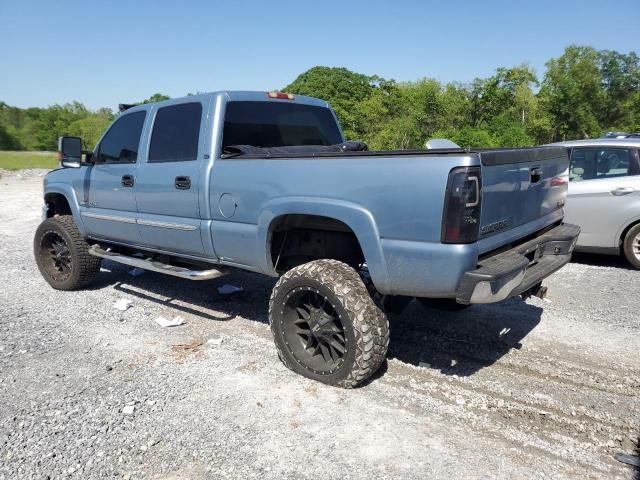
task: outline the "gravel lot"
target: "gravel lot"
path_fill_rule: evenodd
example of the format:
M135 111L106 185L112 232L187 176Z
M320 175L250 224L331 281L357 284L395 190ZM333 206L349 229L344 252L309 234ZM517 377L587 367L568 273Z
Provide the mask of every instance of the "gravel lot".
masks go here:
M640 274L614 258L582 256L548 280L549 299L511 300L494 306L477 306L460 313L444 314L413 303L402 316L393 318L389 360L375 380L358 390L346 391L311 382L286 370L277 359L267 324L267 301L274 279L239 272L211 282L192 283L152 273L131 277L125 267L105 263L98 285L92 290L70 293L53 291L39 275L32 256L32 235L39 221L41 200L41 171L19 175L3 173L0 185L0 479L33 478L151 478L174 479L225 478L452 478L640 478L640 473L614 459L614 453L635 451L640 433L640 318L639 311ZM187 324L163 330L153 320L161 315L169 319L180 314ZM221 296L216 287L226 283L244 286L245 293ZM134 305L124 313L112 308L118 299L129 299Z

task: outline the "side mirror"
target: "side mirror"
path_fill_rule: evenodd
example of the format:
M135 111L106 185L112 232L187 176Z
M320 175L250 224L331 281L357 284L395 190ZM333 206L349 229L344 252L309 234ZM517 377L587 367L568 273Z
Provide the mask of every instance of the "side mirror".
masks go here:
M69 168L78 168L81 166L82 156L82 141L80 137L60 136L58 143L58 158L62 167Z

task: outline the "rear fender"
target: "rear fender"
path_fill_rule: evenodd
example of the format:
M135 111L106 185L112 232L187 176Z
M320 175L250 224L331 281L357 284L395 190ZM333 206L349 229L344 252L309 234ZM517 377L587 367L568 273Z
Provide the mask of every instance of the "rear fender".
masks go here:
M273 223L279 216L296 214L328 217L343 222L354 232L364 254L370 276L377 289L382 292L390 290L389 278L382 250L378 229L374 219L370 212L361 206L346 201L317 197L281 197L268 202L263 206L258 221L258 245L264 246L265 250L260 269L270 275L277 275L270 254L268 246L270 230Z

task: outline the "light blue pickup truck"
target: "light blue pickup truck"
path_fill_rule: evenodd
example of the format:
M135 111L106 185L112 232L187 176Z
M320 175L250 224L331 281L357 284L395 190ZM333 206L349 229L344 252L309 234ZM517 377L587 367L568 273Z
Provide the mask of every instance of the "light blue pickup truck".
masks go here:
M302 375L333 385L355 387L372 375L384 361L390 336L386 311L414 299L453 310L473 304L497 302L516 295L544 295L542 280L568 262L580 230L563 222L563 207L567 193L568 161L565 147L500 150L443 149L390 151L368 151L360 142L346 142L331 107L323 100L277 92L219 92L125 108L90 152L83 152L79 137L61 137L59 147L62 168L49 173L44 180L44 220L35 233L34 252L41 274L54 289L71 290L88 286L99 273L102 259L191 280L207 280L222 276L232 267L279 277L269 303L269 319L279 355L285 365Z

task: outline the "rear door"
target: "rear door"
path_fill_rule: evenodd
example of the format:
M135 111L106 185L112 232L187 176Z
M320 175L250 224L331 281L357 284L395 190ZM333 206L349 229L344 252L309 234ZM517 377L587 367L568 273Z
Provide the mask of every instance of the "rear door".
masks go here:
M201 101L185 100L168 105L154 108L152 112L153 118L145 161L140 163L139 167L136 197L139 215L138 224L143 245L173 252L195 255L204 255L204 250L201 234L201 225L199 201L200 181L203 174L202 169L205 162L204 134L206 127L206 107Z
M141 136L146 114L145 110L122 114L110 127L97 146L93 165L88 167L81 197L81 214L85 227L90 235L94 237L136 244L140 242L140 236L136 222L137 213L135 193L136 189L137 162Z
M640 166L638 162L638 150L630 148L602 147L576 147L571 150L569 196L567 202L565 217L566 221L581 226L581 232L578 242L578 246L610 248L618 247L618 234L623 226L638 215L640 200Z
M557 220L562 218L562 210L567 192L567 181L568 157L566 147L543 147L539 148L489 151L480 153L482 165L482 208L479 237L481 242L481 250L488 250L509 242L513 237L518 238L541 229Z

